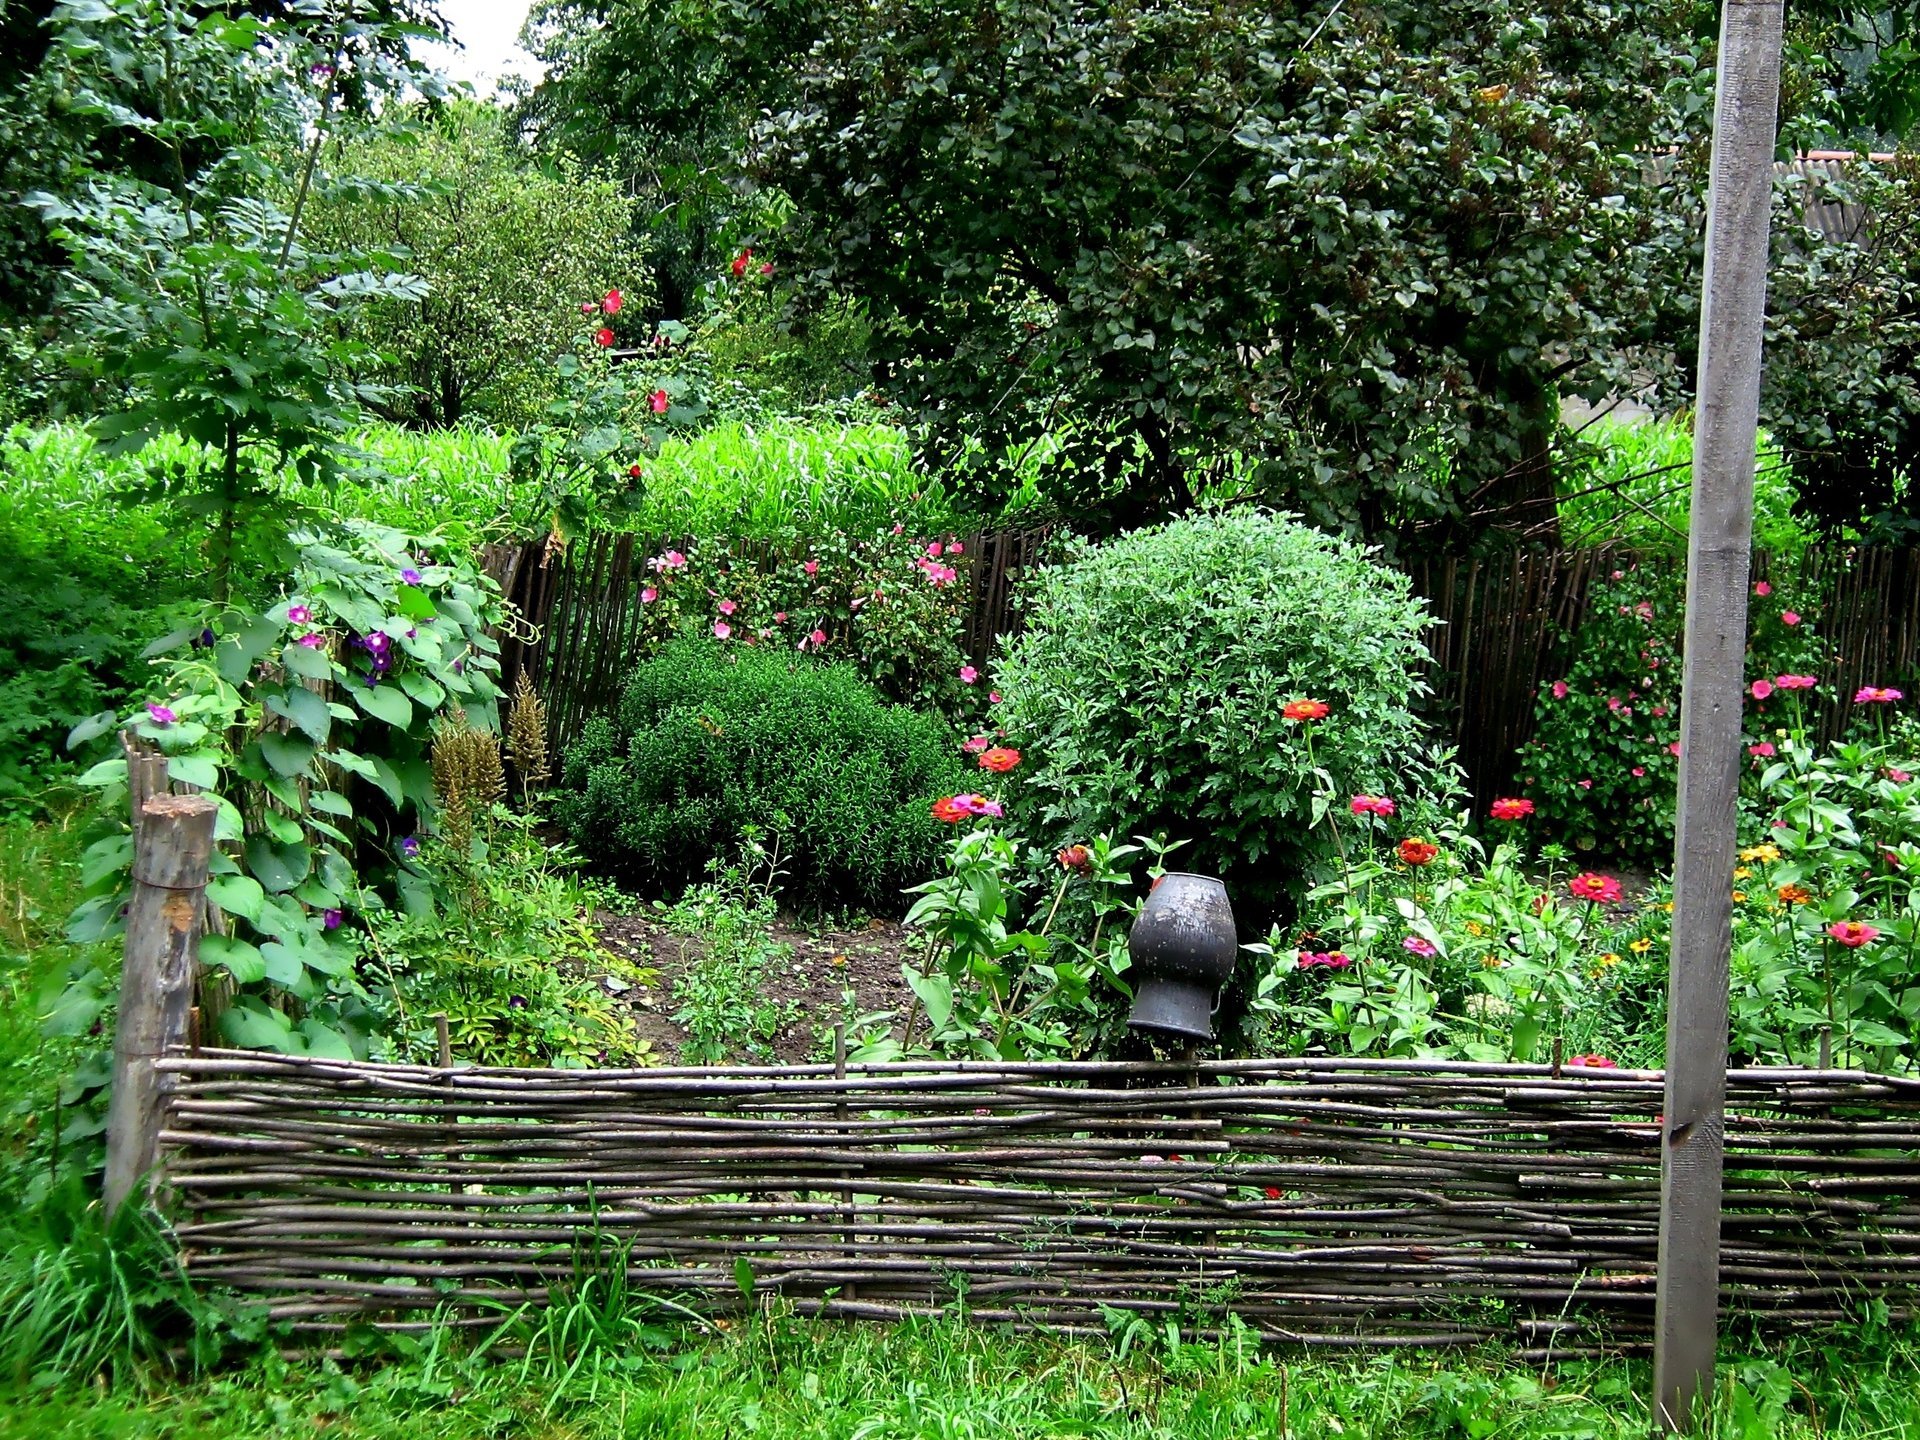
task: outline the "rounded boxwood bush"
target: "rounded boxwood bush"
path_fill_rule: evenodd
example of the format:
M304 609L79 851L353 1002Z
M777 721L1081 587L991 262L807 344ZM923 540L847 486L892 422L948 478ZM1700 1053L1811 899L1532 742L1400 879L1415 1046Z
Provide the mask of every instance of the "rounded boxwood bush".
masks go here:
M941 719L885 702L852 669L774 652L685 638L632 669L614 717L593 719L567 754L556 814L583 853L626 881L651 892L669 890L702 877L711 859L732 860L750 828L779 841L787 898L803 903L895 913L905 908L901 891L930 874L946 837L929 806L965 780L955 736Z
M1029 627L1009 644L997 670L1004 701L995 718L1024 756L1019 775L1023 818L1059 841L1159 832L1191 842L1174 861L1178 867L1234 878L1242 891L1272 896L1288 890L1335 841L1324 823L1315 825L1315 788L1334 799L1336 823L1351 827L1346 802L1353 793L1402 794L1431 759L1410 703L1424 692L1422 631L1432 622L1404 576L1377 563L1366 548L1279 515L1243 510L1194 516L1089 547L1032 580L1024 601ZM1298 697L1324 700L1332 712L1311 726L1283 719L1282 707Z

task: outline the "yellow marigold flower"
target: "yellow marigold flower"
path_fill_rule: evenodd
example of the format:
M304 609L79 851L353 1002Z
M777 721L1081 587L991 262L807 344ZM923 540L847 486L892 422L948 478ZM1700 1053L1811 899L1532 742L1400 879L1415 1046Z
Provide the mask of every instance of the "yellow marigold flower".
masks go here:
M1746 862L1776 863L1780 858L1780 852L1777 846L1770 843L1740 849L1739 858Z
M1732 892L1731 898L1736 903L1744 902L1746 898L1745 893L1737 890Z
M1484 935L1485 931L1483 926L1477 922L1471 921L1467 921L1465 927L1470 934L1477 937Z
M1643 937L1631 942L1629 948L1637 955L1643 955L1649 952L1653 946L1653 940Z
M1745 866L1741 866L1736 868L1732 875L1735 880L1743 880L1749 878L1752 873L1751 869Z
M1608 952L1597 957L1596 961L1590 973L1596 978L1603 976L1606 971L1622 963L1622 958L1618 953Z
M1670 901L1665 903L1662 907L1666 913L1671 914L1674 912L1674 902Z
M1498 956L1490 954L1482 957L1480 963L1482 967L1490 970L1506 968L1507 962Z
M1804 887L1797 884L1787 884L1778 887L1777 893L1780 900L1789 905L1810 903L1813 898L1812 894Z

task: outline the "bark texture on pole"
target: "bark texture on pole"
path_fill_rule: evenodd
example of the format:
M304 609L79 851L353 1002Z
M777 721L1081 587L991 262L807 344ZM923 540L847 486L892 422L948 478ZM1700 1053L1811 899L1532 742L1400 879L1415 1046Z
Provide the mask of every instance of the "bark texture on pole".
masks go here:
M109 1215L118 1210L153 1166L169 1077L156 1073L155 1062L168 1048L186 1040L217 806L210 797L158 794L143 802L136 823L132 897L128 912L108 1123L104 1202Z
M1654 1381L1656 1422L1666 1432L1692 1429L1697 1401L1710 1392L1717 1338L1729 965L1754 475L1783 8L1781 0L1724 0L1720 37L1695 424L1670 978Z

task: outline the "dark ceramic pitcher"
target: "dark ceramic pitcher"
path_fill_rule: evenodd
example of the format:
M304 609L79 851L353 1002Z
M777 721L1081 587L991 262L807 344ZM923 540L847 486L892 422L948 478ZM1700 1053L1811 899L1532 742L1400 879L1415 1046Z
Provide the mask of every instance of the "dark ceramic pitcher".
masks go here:
M1238 948L1235 922L1224 884L1215 877L1175 872L1164 875L1151 892L1128 937L1135 997L1129 1024L1132 1028L1179 1039L1204 1042L1213 1039L1212 1017L1219 991L1234 972Z

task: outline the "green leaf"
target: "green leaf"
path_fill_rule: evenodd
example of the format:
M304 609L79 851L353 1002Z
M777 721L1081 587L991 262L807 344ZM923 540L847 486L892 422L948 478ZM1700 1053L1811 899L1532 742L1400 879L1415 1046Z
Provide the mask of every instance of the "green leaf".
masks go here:
M318 748L312 740L302 735L267 732L257 737L261 753L272 768L282 776L297 777L306 775Z
M276 1051L282 1053L293 1053L293 1029L285 1014L248 995L241 998L221 1014L218 1024L223 1037L236 1048Z
M83 773L76 783L89 788L102 788L115 784L124 784L127 779L127 762L123 756L99 762Z
M425 709L430 712L439 709L446 699L446 692L427 675L417 670L407 670L398 677L401 688Z
M264 944L258 949L262 959L262 977L283 988L291 988L300 984L306 974L298 945L275 940Z
M333 672L332 660L324 649L302 645L296 642L285 647L282 654L282 664L288 673L301 679L320 680L331 679Z
M265 898L263 887L252 877L244 875L219 876L209 882L206 893L208 898L222 910L257 924Z
M254 665L282 634L282 626L265 615L255 615L234 633L222 637L217 643L215 651L216 668L223 679L236 686L242 685L248 678Z
M381 684L370 688L354 686L353 697L363 710L397 728L405 730L412 722L412 707L404 693L393 685Z
M217 789L220 781L220 768L215 752L202 751L169 757L167 764L167 773L170 779L208 791Z
M332 717L326 700L319 694L302 686L291 686L267 697L267 709L286 718L318 744L324 744L330 732Z
M225 969L238 985L254 984L266 977L266 967L259 948L243 940L216 934L210 934L203 937L200 944L200 958L203 963Z
M70 752L98 737L112 731L118 723L117 711L108 710L100 712L81 721L70 729L65 740L65 748Z
M337 1030L309 1016L300 1023L299 1032L306 1045L306 1053L317 1057L344 1060L351 1060L355 1058L352 1048L346 1037Z
M330 790L313 792L309 799L309 805L313 810L343 818L352 818L354 812L350 801L338 793Z
M307 877L312 865L311 853L305 843L279 844L262 835L253 835L247 842L244 853L248 869L267 891L278 894L291 890Z
M262 822L274 840L285 845L300 844L305 838L305 832L297 821L286 815L274 810L267 810L262 813Z
M127 870L131 866L134 852L133 837L129 834L116 834L104 838L87 847L82 857L81 878L83 886L90 889L108 876Z

